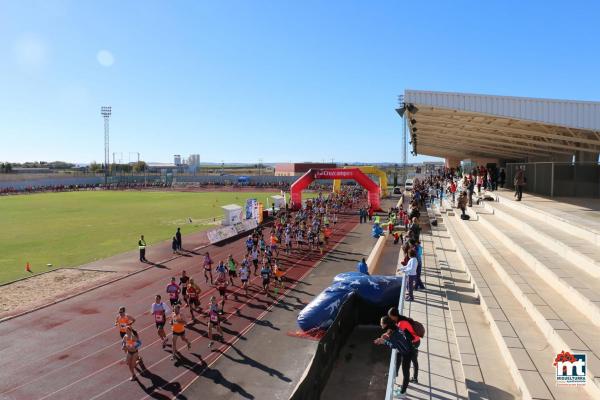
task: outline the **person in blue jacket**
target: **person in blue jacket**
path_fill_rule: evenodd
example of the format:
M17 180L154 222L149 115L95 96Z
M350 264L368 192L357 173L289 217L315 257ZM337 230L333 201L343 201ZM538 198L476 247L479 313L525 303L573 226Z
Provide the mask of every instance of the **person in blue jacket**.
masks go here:
M366 264L365 258L361 258L363 259L357 264L357 268L358 272L368 275L369 275L367 263Z
M418 264L416 274L415 290L425 289L425 286L421 278L423 259L423 247L419 240L415 241L411 241L411 245L416 249L416 253Z

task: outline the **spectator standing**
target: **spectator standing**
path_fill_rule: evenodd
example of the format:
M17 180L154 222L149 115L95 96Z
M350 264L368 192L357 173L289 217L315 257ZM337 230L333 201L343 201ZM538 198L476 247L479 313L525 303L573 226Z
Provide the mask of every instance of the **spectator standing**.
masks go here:
M501 168L499 174L499 183L501 188L504 188L504 186L506 178L506 173L504 169L505 168Z
M141 235L141 236L138 242L139 254L139 258L141 262L147 262L147 260L145 256L146 250L146 243L144 239L144 235Z
M418 290L425 289L425 286L421 279L422 268L423 260L423 248L419 241L416 241L412 243L412 244L416 252L418 263L416 274L415 289Z
M172 250L173 254L177 254L178 252L178 242L176 237L174 236L173 235L172 242Z
M467 192L463 191L459 197L457 207L460 209L463 216L466 214L467 201Z
M469 178L467 185L468 193L468 206L471 207L472 207L472 201L474 192L475 182L472 175Z
M406 296L405 300L410 301L414 301L414 288L416 281L418 262L416 255L416 249L412 247L409 251L409 260L406 266L401 269L401 270L408 279L406 280L408 285L408 293Z
M177 243L177 250L181 251L182 249L182 237L181 232L179 226L175 235Z
M452 198L452 206L456 205L455 204L455 195L457 190L457 186L455 181L453 179L450 184L450 188L449 188Z
M514 178L515 192L516 201L521 201L522 197L522 195L523 187L525 183L524 170L519 167L518 167Z
M481 192L481 188L484 182L483 183L484 179L483 173L482 175L481 173L476 176L476 181L477 191L479 195Z
M411 236L415 241L419 241L420 236L421 228L418 223L417 218L418 217L413 217L409 229L409 236Z

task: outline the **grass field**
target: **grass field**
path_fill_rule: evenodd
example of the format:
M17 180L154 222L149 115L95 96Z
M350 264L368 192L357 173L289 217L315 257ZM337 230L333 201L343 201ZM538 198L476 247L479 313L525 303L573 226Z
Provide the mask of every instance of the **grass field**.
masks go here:
M188 216L194 221L222 215L221 205L235 203L243 206L247 198L256 198L266 204L267 197L274 193L226 192L192 193L170 192L99 192L72 192L0 197L0 283L27 276L24 266L28 260L36 273L47 270L46 264L51 263L55 267L65 267L76 266L137 248L137 241L140 234L144 233L148 244L171 238L179 225L184 235L212 227L188 222Z

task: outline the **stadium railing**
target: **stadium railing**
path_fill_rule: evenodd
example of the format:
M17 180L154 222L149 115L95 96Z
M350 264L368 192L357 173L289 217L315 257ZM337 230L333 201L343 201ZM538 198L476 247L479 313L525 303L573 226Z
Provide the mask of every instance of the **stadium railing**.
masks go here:
M396 379L396 375L398 359L398 352L396 349L392 349L391 353L390 362L388 373L388 380L386 390L385 400L392 400L394 397L394 388ZM402 316L403 312L406 284L404 274L403 278L403 282L400 294L398 306L399 312Z

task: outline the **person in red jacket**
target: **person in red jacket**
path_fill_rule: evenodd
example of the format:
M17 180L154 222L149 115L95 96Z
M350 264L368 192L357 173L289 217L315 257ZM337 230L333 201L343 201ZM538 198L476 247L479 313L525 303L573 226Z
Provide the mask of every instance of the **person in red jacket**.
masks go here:
M421 337L417 335L412 325L412 319L399 314L397 307L392 307L388 312L388 316L395 322L400 330L407 330L411 334L413 338L412 342L414 347L414 351L412 355L411 361L413 366L413 378L409 381L414 383L418 383L418 348L420 344Z

